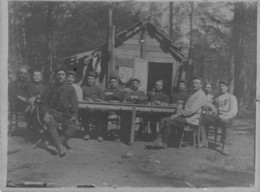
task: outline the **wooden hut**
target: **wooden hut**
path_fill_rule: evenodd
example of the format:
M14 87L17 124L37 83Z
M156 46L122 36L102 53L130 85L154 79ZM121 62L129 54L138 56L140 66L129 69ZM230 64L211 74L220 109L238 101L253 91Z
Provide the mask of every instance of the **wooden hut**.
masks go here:
M110 75L119 75L121 82L130 77L134 77L141 80L141 88L145 91L151 90L156 80L160 79L164 81L164 91L169 94L171 94L172 88L181 77L179 70L185 60L186 60L184 56L167 35L157 27L148 21L144 21L138 23L126 30L115 35L114 44L114 48L111 53L108 41L95 50L84 55L84 53L65 58L65 64L70 68L80 72L79 77L81 79L83 75L82 68L86 63L91 62L95 59L95 63L100 63L100 82L106 81ZM97 65L93 64L86 70L97 70Z

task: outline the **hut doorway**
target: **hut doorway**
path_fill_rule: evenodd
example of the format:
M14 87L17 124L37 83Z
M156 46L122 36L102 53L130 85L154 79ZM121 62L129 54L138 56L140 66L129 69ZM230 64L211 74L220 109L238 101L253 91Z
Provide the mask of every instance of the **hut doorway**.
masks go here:
M171 93L172 75L172 63L165 63L149 62L148 67L148 80L147 91L151 91L153 89L154 85L157 80L162 80L164 81L164 85L163 90L167 95L170 95Z

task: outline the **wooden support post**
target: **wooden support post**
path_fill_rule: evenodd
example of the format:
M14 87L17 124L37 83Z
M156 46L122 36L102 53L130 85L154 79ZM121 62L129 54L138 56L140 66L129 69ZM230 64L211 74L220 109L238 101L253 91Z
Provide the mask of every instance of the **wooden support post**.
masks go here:
M108 69L108 79L112 76L114 75L115 66L114 57L114 51L115 41L114 43L115 37L115 26L113 24L113 12L111 8L109 10L109 21L108 38L108 50L110 57L110 59Z
M136 107L134 104L133 108L132 113L131 128L130 139L129 145L132 145L134 143L134 139L135 127L136 113Z

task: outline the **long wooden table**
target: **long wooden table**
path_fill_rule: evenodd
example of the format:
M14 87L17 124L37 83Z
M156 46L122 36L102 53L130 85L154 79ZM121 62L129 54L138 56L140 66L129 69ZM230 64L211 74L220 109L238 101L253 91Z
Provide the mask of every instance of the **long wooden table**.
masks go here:
M93 109L107 111L105 110L122 111L129 111L132 113L131 124L131 129L130 140L129 144L133 144L134 140L135 123L136 115L137 112L144 112L163 113L174 113L176 109L176 105L163 106L155 105L136 104L130 103L124 103L104 102L89 102L81 101L83 102L79 102L79 108L84 109Z

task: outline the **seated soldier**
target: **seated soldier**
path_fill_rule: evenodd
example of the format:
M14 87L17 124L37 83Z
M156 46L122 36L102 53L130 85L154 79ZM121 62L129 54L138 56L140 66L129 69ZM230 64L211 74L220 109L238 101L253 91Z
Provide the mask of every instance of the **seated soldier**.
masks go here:
M28 79L29 79L28 75L28 71L26 67L20 67L18 71L17 70L17 75L18 75L16 80L12 82L10 82L8 87L9 109L11 111L11 115L14 113L24 113L26 118L27 126L26 142L27 140L28 142L30 135L30 127L31 129L30 115L26 112L28 112L28 107L30 106L29 99L32 95L31 94L31 85ZM12 135L13 130L10 131ZM11 119L12 120L12 116Z
M176 89L173 93L171 97L171 98L170 102L173 103L177 103L177 101L183 100L185 103L187 99L188 99L189 95L185 82L183 80L179 80L177 83L177 85Z
M192 93L188 99L184 107L184 109L177 110L177 113L176 113L171 116L167 118L162 119L160 123L160 127L159 134L158 134L154 145L147 145L148 148L161 149L167 148L168 142L172 131L176 133L178 131L184 127L182 126L189 125L197 125L199 124L199 120L202 107L206 104L206 98L205 94L202 90L202 79L199 77L194 77L192 80Z
M67 80L69 85L70 85L75 89L77 96L78 101L83 101L83 92L81 87L75 83L76 77L76 73L73 71L68 71Z
M232 124L232 120L238 112L237 101L236 97L228 92L228 86L226 82L224 81L220 81L219 84L219 94L214 97L213 100L213 104L207 104L208 108L209 107L213 114L209 116L205 116L202 120L201 132L203 141L201 142L206 143L207 143L205 131L205 127L209 126L210 125L217 126L221 128L221 150L224 155L228 155L229 153L230 139L230 129Z
M209 103L213 103L213 95L211 94L212 88L211 84L209 83L205 83L204 90L205 93L207 97L207 102Z
M117 77L111 77L109 83L109 88L105 89L104 94L104 100L107 101L112 101L110 100L118 101L122 101L123 97L123 95L122 91L119 90L118 86L118 82Z
M15 81L10 83L8 91L9 91L9 101L11 109L12 110L16 112L25 112L25 111L29 104L28 100L31 96L30 83L28 79L28 72L26 68L25 67L21 67L18 71L18 77Z
M169 97L162 91L163 87L163 81L161 80L159 80L155 82L155 87L152 92L148 92L148 100L149 104L154 105L160 105L164 106L168 105L169 101ZM142 123L140 126L138 135L140 136L141 132L144 130L148 123L148 121L150 121L150 125L151 133L152 137L156 137L157 132L156 131L156 124L163 116L163 114L157 114L159 113L153 114L155 113L148 113L150 114L146 114L142 115Z
M132 102L140 104L141 103L146 103L147 101L147 96L144 91L138 89L140 84L140 81L137 79L133 79L129 82L131 83L131 87L129 93L127 95L126 100Z
M90 127L89 126L91 121L95 121L96 132L97 140L101 142L105 139L103 139L106 134L106 115L104 112L96 110L85 110L85 113L83 114L82 121L83 126L85 131L83 139L85 140L89 140L90 139L89 135L90 131ZM96 79L98 75L94 72L90 72L87 79L87 83L83 85L82 89L83 91L83 98L85 101L92 102L101 102L103 99L103 92L101 88L95 84Z
M39 121L39 115L35 104L36 100L40 100L45 92L46 92L46 87L43 83L42 71L36 70L34 71L33 72L33 76L31 86L30 88L31 92L31 97L29 98L30 108L29 106L28 111L30 118L30 123L32 127L31 134L29 134L30 139L34 139L34 137L40 133L43 133L41 124Z
M126 100L126 101L131 102L138 104L145 103L147 102L147 96L144 91L138 90L140 81L137 79L132 79L130 82L131 86L130 89L128 89L126 88L124 92L124 96ZM121 119L120 137L121 141L127 143L129 142L128 138L129 139L131 127L131 113L128 111L124 111L120 113Z
M43 96L43 97L39 104L41 120L46 126L48 132L61 158L65 155L65 151L63 145L68 148L67 141L69 138L73 136L77 129L77 125L78 103L76 93L72 86L68 85L66 82L66 70L62 68L55 70L56 80L55 84L51 85ZM58 128L60 127L59 124L63 124L62 125L64 129L61 133Z

